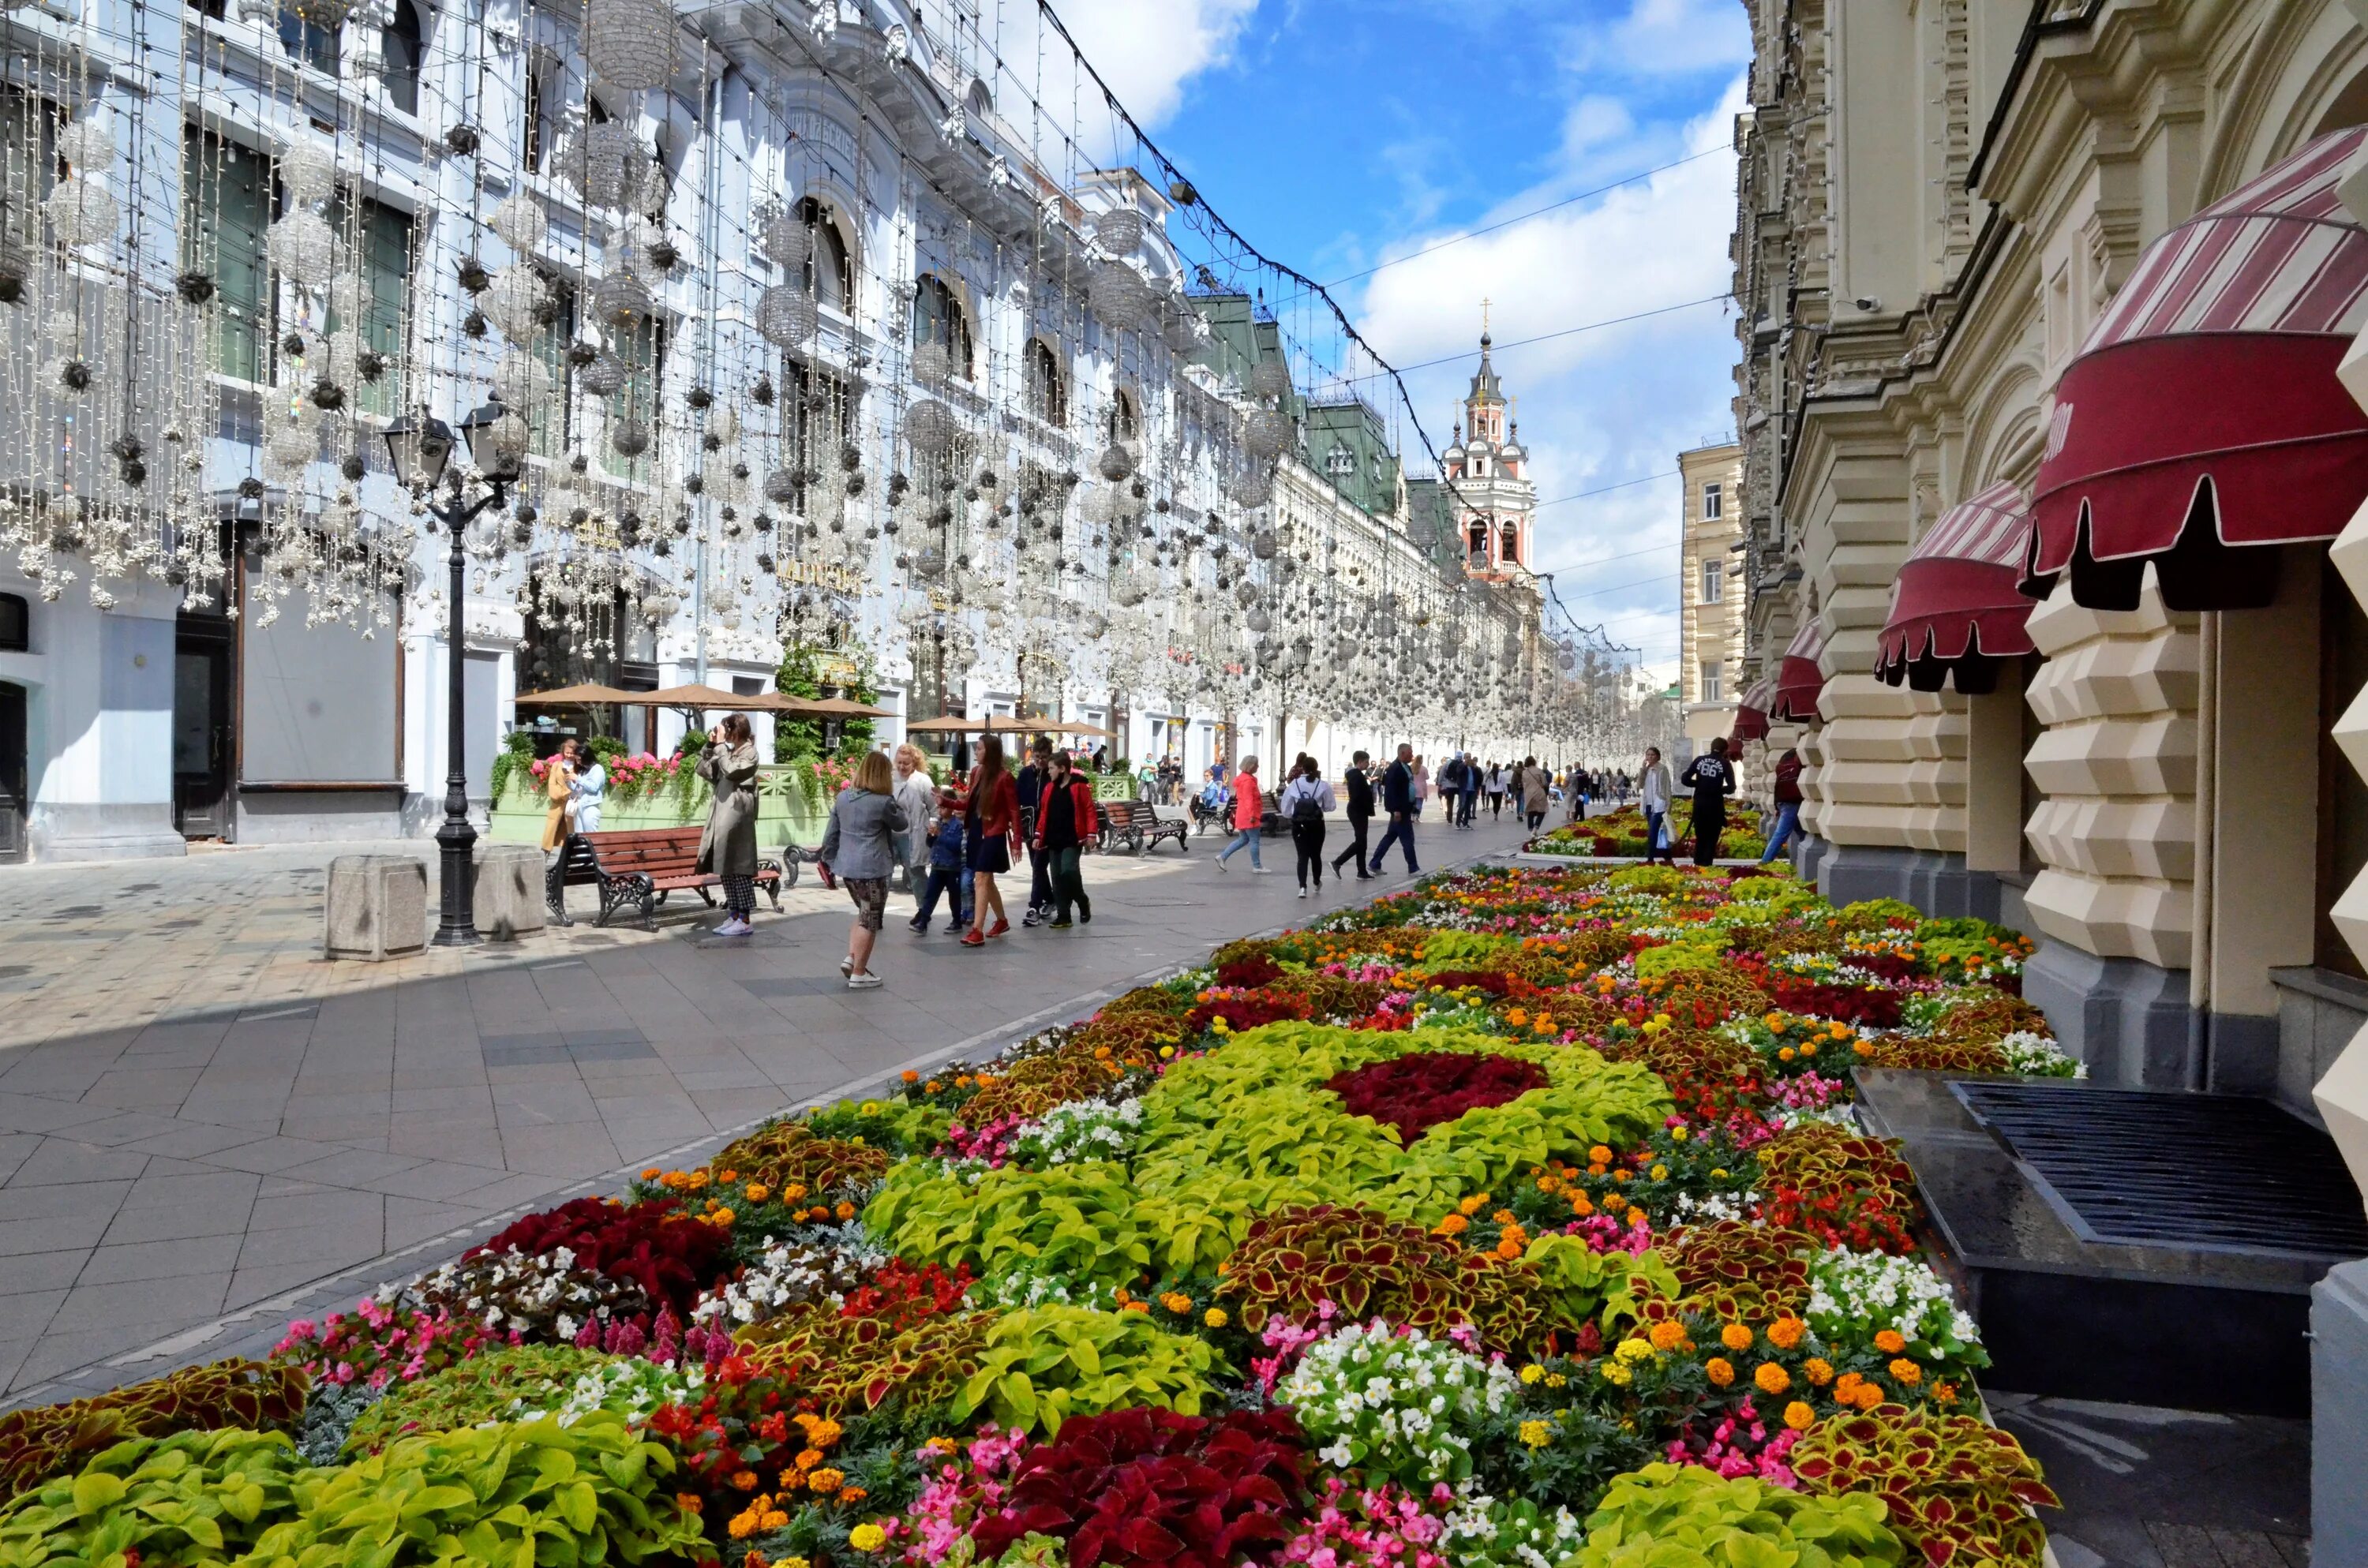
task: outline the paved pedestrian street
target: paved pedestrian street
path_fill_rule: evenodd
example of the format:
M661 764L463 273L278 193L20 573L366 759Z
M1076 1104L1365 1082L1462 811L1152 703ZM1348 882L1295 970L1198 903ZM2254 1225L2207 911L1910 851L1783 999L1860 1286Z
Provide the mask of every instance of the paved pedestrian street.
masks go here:
M1270 876L1253 876L1243 854L1217 872L1213 834L1177 851L1088 858L1094 922L1060 933L1016 928L985 952L963 950L943 926L918 938L905 928L912 901L894 897L877 958L882 989L849 994L836 971L848 926L847 900L805 880L738 942L704 937L718 916L678 898L652 932L578 925L526 940L381 964L330 963L318 956L326 860L358 849L427 854L432 844L227 850L182 861L23 868L0 878L0 1405L54 1402L218 1356L267 1349L290 1320L452 1256L515 1214L585 1191L617 1191L628 1171L720 1141L780 1109L866 1090L906 1066L993 1050L1243 935L1302 920L1360 894L1407 885L1397 865L1375 883L1326 881L1321 899L1295 899L1288 840L1264 845ZM1434 816L1420 833L1425 869L1518 846L1513 820L1451 833Z

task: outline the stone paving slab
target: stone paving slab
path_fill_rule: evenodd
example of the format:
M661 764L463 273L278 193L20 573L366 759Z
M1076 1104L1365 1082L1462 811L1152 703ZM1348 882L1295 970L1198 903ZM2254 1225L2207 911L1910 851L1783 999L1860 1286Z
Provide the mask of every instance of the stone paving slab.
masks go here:
M663 912L656 931L561 929L524 941L380 964L331 964L316 957L326 859L356 846L222 853L174 863L0 870L0 966L24 986L0 1011L0 1407L73 1398L201 1358L267 1351L291 1318L347 1306L364 1290L429 1268L526 1211L585 1192L617 1191L632 1169L694 1159L778 1111L880 1087L905 1068L980 1054L1204 956L1213 945L1407 883L1395 869L1372 883L1326 880L1318 897L1295 899L1288 840L1267 842L1270 875L1212 869L1213 835L1185 853L1088 858L1095 920L1066 932L1015 930L980 952L943 928L917 937L904 926L912 901L894 897L875 961L883 987L850 994L836 975L850 913L844 897L807 881L758 916L758 937L734 943L701 935L720 917L696 903ZM1419 851L1428 869L1515 849L1521 835L1509 822L1462 833L1426 824ZM1005 880L1015 913L1026 898L1024 875Z

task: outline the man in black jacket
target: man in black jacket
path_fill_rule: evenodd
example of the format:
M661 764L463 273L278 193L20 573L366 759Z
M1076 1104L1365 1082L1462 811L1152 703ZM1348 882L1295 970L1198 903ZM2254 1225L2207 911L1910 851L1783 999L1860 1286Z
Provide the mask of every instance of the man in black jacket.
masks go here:
M1726 757L1727 738L1721 736L1712 739L1710 752L1696 757L1680 775L1679 785L1693 789L1692 819L1695 864L1706 869L1713 864L1725 817L1725 797L1736 792L1737 780L1734 768Z
M1352 836L1350 846L1331 862L1337 877L1343 864L1354 859L1358 880L1372 880L1367 869L1367 842L1370 821L1374 812L1374 792L1366 770L1370 760L1368 753L1360 749L1353 755L1352 765L1346 774L1346 813Z
M1035 843L1035 819L1042 797L1050 782L1052 744L1049 738L1039 736L1032 745L1030 763L1019 770L1015 783L1022 833L1031 865L1031 888L1029 906L1023 917L1023 926L1033 927L1051 918L1054 904L1050 871L1050 856Z
M1410 744L1400 743L1395 759L1384 772L1382 806L1390 818L1390 825L1374 852L1369 869L1377 874L1393 841L1401 845L1408 874L1418 873L1414 846L1414 822L1415 805L1412 767L1414 754Z

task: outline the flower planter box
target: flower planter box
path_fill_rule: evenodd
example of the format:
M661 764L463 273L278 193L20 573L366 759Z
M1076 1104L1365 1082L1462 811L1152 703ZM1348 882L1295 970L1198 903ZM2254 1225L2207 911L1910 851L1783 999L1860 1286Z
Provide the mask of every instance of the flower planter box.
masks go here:
M757 833L759 846L791 845L810 848L820 845L827 821L827 802L809 806L793 772L786 767L759 767ZM678 827L705 824L712 797L702 780L680 800L671 790L663 790L647 798L628 801L611 796L602 804L602 831ZM540 794L512 790L493 807L489 836L495 842L540 843L548 808Z

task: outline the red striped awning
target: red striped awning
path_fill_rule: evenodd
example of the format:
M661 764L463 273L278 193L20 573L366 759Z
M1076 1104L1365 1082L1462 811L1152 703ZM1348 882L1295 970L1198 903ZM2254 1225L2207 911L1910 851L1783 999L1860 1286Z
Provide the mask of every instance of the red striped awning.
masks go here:
M1729 738L1731 749L1765 738L1770 727L1768 710L1771 703L1774 683L1772 677L1763 677L1746 691L1739 702L1736 716Z
M1906 682L1918 691L1939 691L1953 671L1959 692L1975 695L1995 689L1997 659L2033 652L2025 626L2032 602L2017 590L2032 524L2022 493L2014 483L2000 482L1949 509L1917 542L1895 580L1892 610L1881 634L1875 674L1891 686Z
M2021 591L2043 598L2068 568L2074 600L2094 608L2135 608L2146 562L2155 562L2166 604L2177 609L2258 608L2275 595L2276 551L2244 548L2334 538L2368 490L2368 417L2336 379L2337 365L2368 317L2368 233L2343 208L2335 187L2368 127L2327 135L2155 241L2060 381L2033 502L2034 519Z
M1817 703L1825 679L1819 665L1826 641L1820 619L1813 619L1800 629L1785 650L1776 679L1776 686L1768 712L1772 720L1805 722L1817 718Z

